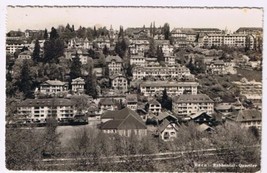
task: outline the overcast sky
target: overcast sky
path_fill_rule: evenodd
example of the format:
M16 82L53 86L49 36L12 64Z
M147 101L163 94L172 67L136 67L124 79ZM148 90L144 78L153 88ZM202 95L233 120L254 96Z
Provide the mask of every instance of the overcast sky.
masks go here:
M170 24L171 29L175 27L212 27L221 29L225 29L227 27L228 30L234 31L241 27L262 27L263 13L262 9L250 8L127 8L123 7L117 8L112 7L106 8L102 7L98 8L94 7L64 7L59 8L53 7L7 7L7 31L20 29L23 31L26 29L42 29L46 28L50 30L52 26L56 27L59 25L74 24L76 30L81 25L86 27L101 26L106 26L109 28L111 24L117 30L121 24L124 28L133 27L150 26L151 22L155 21L156 26L162 26L166 22Z

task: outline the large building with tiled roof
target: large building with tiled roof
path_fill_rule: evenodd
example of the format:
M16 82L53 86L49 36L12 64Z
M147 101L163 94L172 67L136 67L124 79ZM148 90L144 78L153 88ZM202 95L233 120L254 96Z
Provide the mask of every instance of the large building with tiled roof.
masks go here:
M186 94L184 94L173 98L172 108L174 113L181 116L185 116L202 111L206 112L208 114L212 114L214 111L214 102L208 95L204 94L196 94L192 95Z
M64 82L57 80L48 80L46 81L41 84L40 85L40 91L41 93L51 95L60 93L68 90L68 84L65 82Z
M27 118L33 122L46 122L48 118L55 117L60 121L60 120L64 119L73 118L76 112L75 107L75 103L68 99L56 98L51 98L47 99L27 99L18 104L17 109L17 116L25 118Z
M141 136L146 136L147 134L147 128L146 126L138 114L130 109L126 107L126 108L116 111L109 111L101 115L101 122L100 129L105 133L112 134L116 133L122 136L126 136L130 137L132 132L136 135Z
M83 93L84 91L85 82L84 79L83 80L80 76L79 78L73 79L71 83L72 89L73 92L76 93Z
M107 66L108 64L109 74L110 76L116 74L121 74L122 72L122 59L118 56L107 56L106 60Z
M118 90L124 93L127 91L128 91L128 83L127 79L124 75L120 74L115 74L111 76L110 76L112 88L116 90Z
M100 112L99 112L100 114L104 113L108 111L113 111L117 109L117 106L114 99L112 98L102 98L101 100L100 98L99 104Z
M160 136L161 139L165 141L171 141L175 139L176 137L177 139L177 133L179 129L178 124L174 122L171 122L166 119L164 119L162 123L159 126L156 132L156 135Z
M247 110L242 110L233 112L229 115L226 118L226 122L227 124L231 124L235 123L236 124L240 124L242 128L243 127L247 128L251 127L255 127L261 130L262 115L261 111L254 109L245 109Z

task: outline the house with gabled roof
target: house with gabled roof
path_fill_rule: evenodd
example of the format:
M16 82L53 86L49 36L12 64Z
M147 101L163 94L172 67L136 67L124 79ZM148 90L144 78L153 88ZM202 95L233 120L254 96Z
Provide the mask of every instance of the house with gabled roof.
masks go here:
M215 120L217 119L211 114L209 114L204 111L200 111L200 112L195 113L188 116L189 121L192 121L197 124L202 125L200 124L205 124L212 127L217 126L220 122L219 120Z
M128 83L127 79L124 75L120 74L115 74L111 76L110 75L111 84L112 88L116 90L122 91L124 93L128 91Z
M100 110L99 114L101 114L107 111L112 111L117 109L117 106L114 99L110 98L102 98L101 100L100 98L99 105Z
M166 119L164 119L164 120L159 126L156 132L156 136L159 136L162 140L167 141L171 141L175 139L173 138L177 138L178 124L174 122L171 122Z
M126 97L126 106L132 110L136 111L137 109L137 102L138 104L137 94L127 94Z
M83 93L84 91L84 87L85 83L84 78L83 80L80 76L79 78L73 79L71 83L72 89L73 92L76 93Z
M109 71L109 74L110 76L116 74L121 74L122 72L122 59L118 56L109 56L111 55L107 56L106 61Z
M114 111L107 111L106 113L102 114L101 119L100 129L105 133L110 134L118 134L122 136L125 136L130 137L132 132L133 133L139 137L146 136L147 134L147 128L146 126L138 114L129 108L127 107L125 108L120 110Z
M148 112L150 112L156 115L159 115L160 111L161 113L162 108L161 104L155 99L153 99L149 101L148 102L147 104Z
M231 113L231 114L226 117L226 124L239 124L240 126L245 128L254 127L259 128L257 129L261 130L262 119L262 115L261 111L254 109L247 109L245 110L235 111Z
M40 85L40 92L44 94L51 95L60 93L68 90L68 84L65 82L64 82L57 80L48 80L46 81L41 84Z

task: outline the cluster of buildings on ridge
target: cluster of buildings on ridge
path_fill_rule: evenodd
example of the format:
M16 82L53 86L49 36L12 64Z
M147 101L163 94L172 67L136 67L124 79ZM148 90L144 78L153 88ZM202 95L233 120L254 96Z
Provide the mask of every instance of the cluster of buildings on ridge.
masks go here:
M82 114L99 117L100 121L99 128L106 133L119 133L120 135L129 136L133 132L138 135L142 136L148 134L148 127L146 123L150 121L156 122L157 129L151 133L166 141L171 140L175 137L181 123L192 121L197 124L197 128L201 131L212 131L214 127L225 122L230 124L235 123L240 124L244 127L249 127L254 126L261 130L261 104L259 104L253 109L245 109L238 98L233 102L216 102L207 95L198 91L199 84L195 77L185 65L176 62L181 58L176 55L174 50L192 45L196 46L195 52L201 54L208 74L237 74L235 67L245 65L256 67L261 64L250 64L248 57L241 57L240 59L227 62L218 59L217 53L209 55L207 47L226 45L230 47L247 47L254 50L262 45L262 28L240 28L233 34L227 33L215 28L176 28L171 31L172 44L169 40L164 40L164 36L157 28L153 35L157 47L161 48L164 58L163 64L158 62L157 58L149 58L144 55L149 48L149 39L152 35L149 28L129 28L125 30L125 37L129 40L130 64L132 67L132 78L126 77L123 59L116 55L109 55L105 58L108 70L108 74L111 85L109 89L100 88L99 99L94 99L88 95L88 102L90 106L86 107L81 111L77 110L76 103L70 99L72 95L84 95L85 86L85 82L82 76L71 81L71 91L65 81L53 80L44 81L35 91L36 99L27 99L18 104L17 111L17 115L21 117L25 117L32 122L46 122L48 118L56 115L57 120L60 121L73 118L75 115ZM82 64L87 64L91 58L88 53L88 49L93 49L98 51L107 48L113 51L119 34L111 28L110 30L109 37L100 37L93 41L81 38L76 38L72 39L66 44L65 53L65 57L72 59L77 53ZM240 81L233 82L240 90L242 95L256 103L261 103L262 83L243 79ZM7 37L6 52L12 54L18 49L22 49L25 45L30 50L22 52L18 55L18 59L31 59L31 54L34 45L33 43L27 44L20 38L15 38ZM162 108L161 103L155 98L161 96L166 89L167 94L172 100L172 110L168 111ZM93 69L99 79L103 78L103 69L99 68ZM187 59L195 60L194 55L188 54ZM25 34L25 37L32 35L29 29ZM42 49L44 41L39 40ZM41 94L45 98L39 98Z

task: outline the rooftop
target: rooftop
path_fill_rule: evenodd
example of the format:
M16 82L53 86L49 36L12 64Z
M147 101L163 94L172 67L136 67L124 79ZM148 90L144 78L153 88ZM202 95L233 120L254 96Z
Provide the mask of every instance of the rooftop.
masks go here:
M48 99L27 99L18 104L19 107L29 107L46 106L73 106L74 104L71 100L67 99L59 98L50 98Z
M173 99L174 102L177 103L212 103L214 102L208 95L204 94L196 94L192 95L186 94L182 94L184 95L181 95Z
M107 111L106 113L102 114L102 119L112 119L106 122L101 125L101 129L144 129L148 128L146 126L138 114L130 109L131 108L126 107L126 108L116 111Z
M182 86L180 87L185 86L197 86L200 84L196 82L177 82L161 81L143 81L140 85L140 87L152 87L150 86L155 87L167 87L170 86L168 87L178 86L176 87Z

